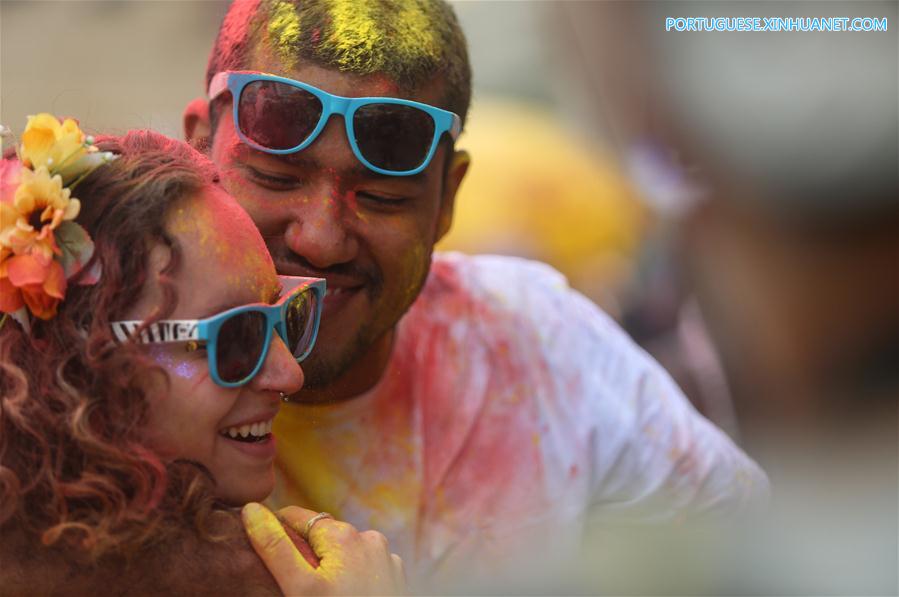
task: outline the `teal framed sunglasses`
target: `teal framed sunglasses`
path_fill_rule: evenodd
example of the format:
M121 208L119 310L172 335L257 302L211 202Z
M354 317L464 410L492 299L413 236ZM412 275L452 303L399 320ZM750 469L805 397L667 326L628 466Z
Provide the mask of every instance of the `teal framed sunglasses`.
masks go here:
M209 101L214 100L227 90L231 93L235 127L241 142L260 151L277 155L299 152L309 146L323 130L330 117L335 114L343 116L349 143L354 155L369 169L380 174L396 176L414 175L425 169L433 158L442 135L447 132L454 142L461 132L462 124L459 116L451 112L415 101L386 97L367 97L353 98L334 95L303 82L268 74L244 71L222 71L213 76L208 91Z
M186 351L191 352L202 348L206 349L210 374L215 383L224 387L242 386L254 378L261 369L271 346L273 331L277 333L299 363L309 355L317 337L326 285L325 279L287 276L278 276L282 284L282 295L275 304L256 303L234 307L207 318L196 320L164 320L149 322L131 320L111 322L113 333L120 342L132 341L143 344L184 342Z

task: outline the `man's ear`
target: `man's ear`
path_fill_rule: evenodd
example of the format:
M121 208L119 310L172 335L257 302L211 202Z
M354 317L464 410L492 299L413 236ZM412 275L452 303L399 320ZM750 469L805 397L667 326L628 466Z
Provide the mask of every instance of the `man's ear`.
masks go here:
M185 140L193 146L197 148L208 148L211 135L211 126L209 114L209 101L204 98L196 98L189 103L185 109L183 115L183 123Z
M471 159L467 150L454 151L446 176L438 219L437 232L435 243L444 237L451 227L453 218L455 199L457 193L470 165Z

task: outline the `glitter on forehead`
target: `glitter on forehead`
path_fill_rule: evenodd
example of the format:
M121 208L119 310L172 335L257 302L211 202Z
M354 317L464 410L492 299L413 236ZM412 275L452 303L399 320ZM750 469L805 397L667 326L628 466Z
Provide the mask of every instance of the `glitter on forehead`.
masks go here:
M290 2L279 0L272 5L271 16L268 22L267 31L270 42L276 51L282 63L288 68L293 69L297 63L293 48L300 40L302 30L299 16L295 8Z

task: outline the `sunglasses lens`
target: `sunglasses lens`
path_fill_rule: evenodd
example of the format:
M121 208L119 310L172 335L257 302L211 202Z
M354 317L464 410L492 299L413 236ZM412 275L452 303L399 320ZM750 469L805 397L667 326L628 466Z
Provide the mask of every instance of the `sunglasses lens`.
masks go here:
M265 347L265 342L267 321L265 315L260 312L249 311L240 313L226 320L219 329L216 351L216 361L219 377L227 383L237 383L248 377L259 362Z
M247 139L265 148L279 150L292 149L306 140L316 127L322 114L322 105L318 98L302 89L274 81L255 81L246 85L241 92L238 107L238 121L240 130Z
M317 300L314 292L310 290L300 293L291 300L287 307L286 323L288 346L295 357L299 359L311 348L312 337L315 323L315 315L317 308Z
M373 165L379 168L394 172L402 172L412 170L422 165L426 158L435 135L435 124L433 118L423 110L410 106L386 103L380 104L366 104L357 109L353 116L353 124L356 142L362 155Z

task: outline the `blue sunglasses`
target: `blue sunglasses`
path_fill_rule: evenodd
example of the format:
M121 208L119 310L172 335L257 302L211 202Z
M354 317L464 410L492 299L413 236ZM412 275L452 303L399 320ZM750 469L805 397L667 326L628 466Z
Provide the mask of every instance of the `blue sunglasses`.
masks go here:
M283 288L281 298L273 305L257 303L232 308L208 318L197 320L162 320L149 323L141 321L117 321L111 323L114 334L120 342L132 341L145 344L185 342L188 353L205 347L211 378L222 387L236 387L248 383L261 370L271 344L274 329L299 363L312 351L317 336L326 284L326 279L284 276L279 276Z
M275 155L296 153L309 146L321 132L332 114L343 115L349 143L355 156L370 170L384 175L405 176L417 174L427 167L434 155L442 135L448 133L454 142L461 132L461 118L454 113L419 102L389 97L369 97L351 98L334 95L299 81L258 72L224 71L212 77L208 92L210 102L229 90L233 99L233 119L240 141L258 150Z

